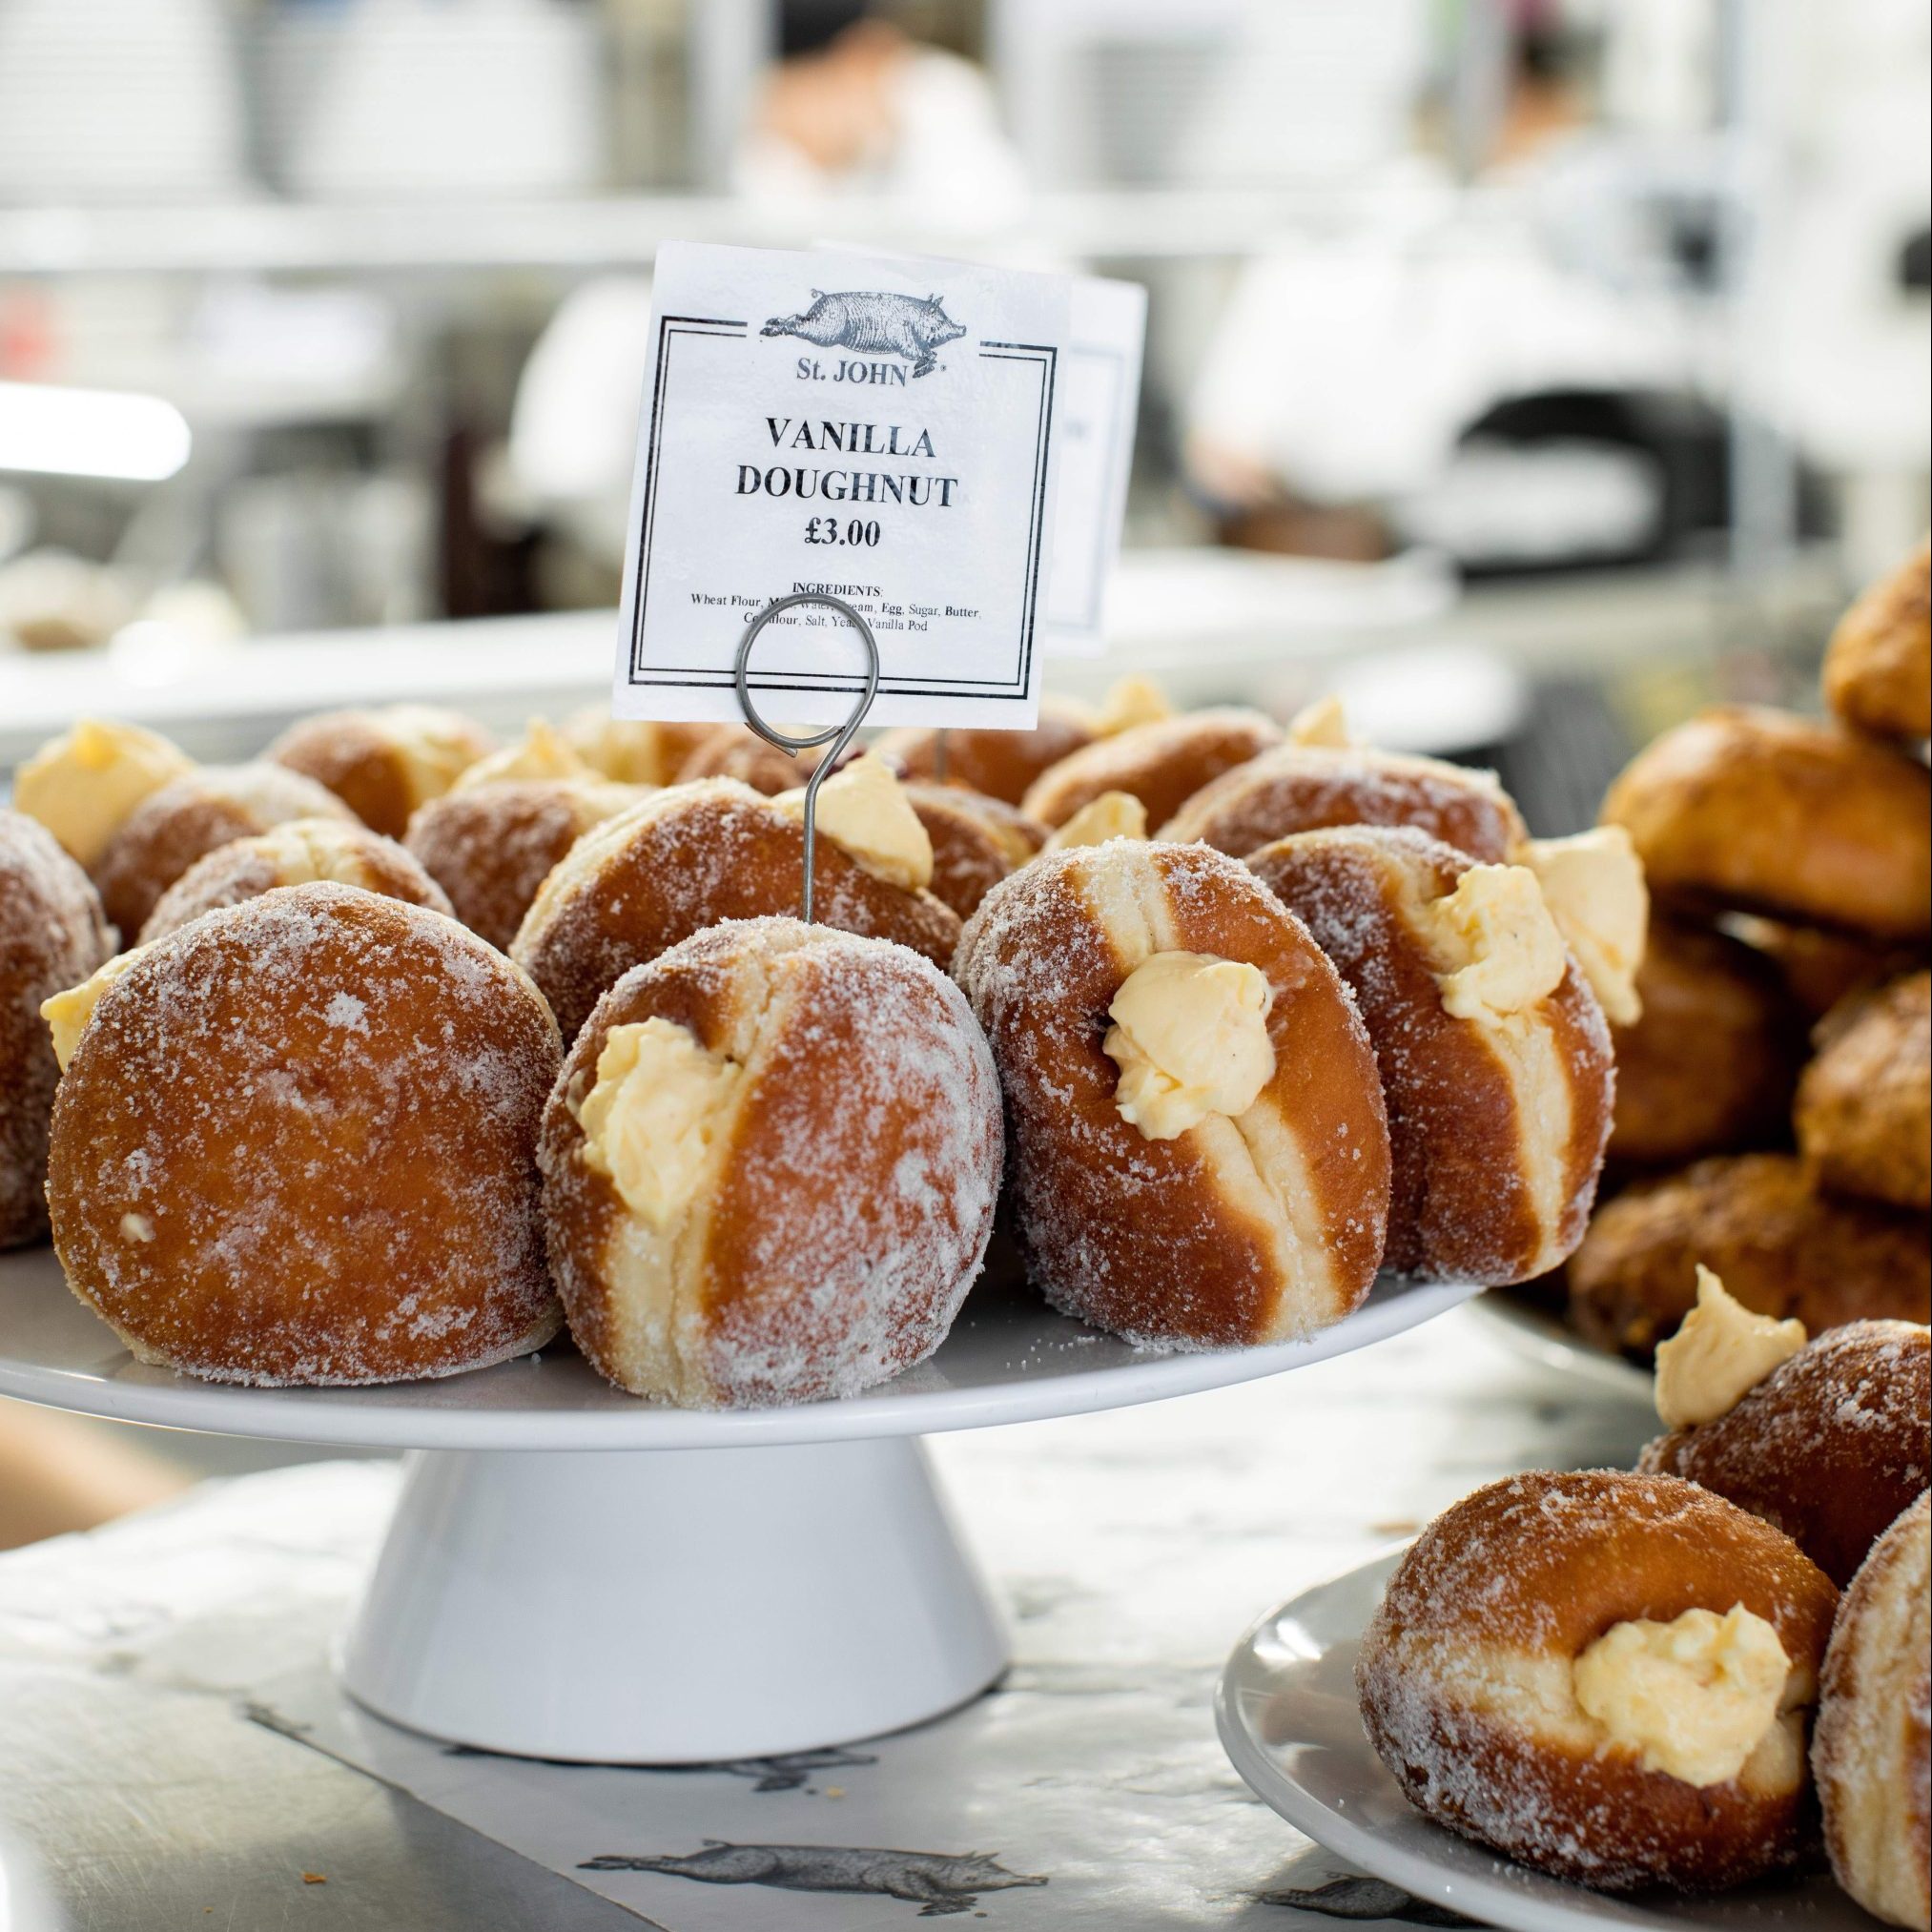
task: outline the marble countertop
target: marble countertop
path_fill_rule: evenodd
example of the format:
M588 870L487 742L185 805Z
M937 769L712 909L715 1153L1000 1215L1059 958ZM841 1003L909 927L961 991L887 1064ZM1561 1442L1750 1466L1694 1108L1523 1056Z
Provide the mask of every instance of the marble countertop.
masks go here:
M1012 1622L1017 1663L999 1686L950 1718L836 1753L675 1771L528 1765L453 1752L391 1729L345 1703L327 1674L327 1648L376 1547L397 1477L387 1463L323 1463L204 1485L180 1504L0 1558L0 1839L26 1845L72 1926L100 1932L309 1925L396 1932L660 1926L664 1932L861 1932L955 1914L1010 1932L1085 1925L1109 1932L1443 1922L1428 1910L1352 1875L1252 1798L1216 1743L1209 1696L1231 1644L1262 1611L1397 1537L1483 1480L1526 1467L1628 1463L1654 1427L1645 1410L1519 1359L1463 1310L1379 1347L1265 1382L1147 1408L933 1440L933 1459ZM783 1889L785 1857L689 1869L705 1840L811 1858L889 1846L899 1860L839 1895ZM583 1821L581 1856L546 1863L504 1843L535 1819ZM947 1874L942 1903L919 1902L919 1859Z

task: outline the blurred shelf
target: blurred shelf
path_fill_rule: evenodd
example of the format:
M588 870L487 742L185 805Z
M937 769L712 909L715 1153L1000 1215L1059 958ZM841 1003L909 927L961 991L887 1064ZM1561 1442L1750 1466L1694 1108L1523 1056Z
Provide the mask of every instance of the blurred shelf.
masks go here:
M205 205L0 207L0 276L474 271L496 268L584 270L647 265L668 238L792 248L828 240L934 255L979 252L1016 245L1084 258L1206 257L1245 254L1280 228L1308 221L1343 223L1362 196L1343 187L1315 190L1055 192L1039 195L1012 221L997 224L953 221L911 209L903 200L856 197L782 207L758 206L726 196L679 195L467 202L323 203L262 199Z

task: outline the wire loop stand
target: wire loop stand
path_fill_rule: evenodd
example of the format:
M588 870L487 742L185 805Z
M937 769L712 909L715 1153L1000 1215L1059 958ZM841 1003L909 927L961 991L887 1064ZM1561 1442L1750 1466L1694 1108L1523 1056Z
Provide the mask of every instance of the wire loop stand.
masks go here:
M835 766L865 721L876 696L880 676L880 657L872 630L858 611L846 601L830 593L799 592L772 600L751 620L737 650L734 671L737 699L749 729L773 747L793 755L822 746L830 746L807 780L803 804L804 853L800 916L807 924L812 923L816 799L819 786ZM766 625L790 608L811 605L833 609L856 631L865 650L868 669L858 702L846 720L808 735L790 735L770 725L759 713L751 693L749 665L755 641Z

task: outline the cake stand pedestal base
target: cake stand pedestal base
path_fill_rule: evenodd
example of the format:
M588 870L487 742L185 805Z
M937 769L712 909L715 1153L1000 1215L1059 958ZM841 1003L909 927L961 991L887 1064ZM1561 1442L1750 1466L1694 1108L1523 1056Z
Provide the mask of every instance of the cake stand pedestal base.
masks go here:
M682 1763L771 1756L849 1742L938 1716L984 1690L1006 1667L1006 1639L982 1580L956 1534L916 1436L761 1448L575 1452L434 1450L411 1454L397 1511L342 1652L341 1675L350 1694L383 1717L447 1740L504 1753L575 1761Z

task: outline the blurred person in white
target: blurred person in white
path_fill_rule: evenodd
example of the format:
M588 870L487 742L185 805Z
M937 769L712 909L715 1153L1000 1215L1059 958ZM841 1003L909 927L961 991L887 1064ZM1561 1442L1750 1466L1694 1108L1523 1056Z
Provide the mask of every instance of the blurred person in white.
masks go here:
M1572 442L1549 443L1531 460L1506 457L1468 432L1515 399L1554 393L1669 391L1690 386L1696 359L1675 301L1659 290L1574 258L1606 226L1584 92L1575 79L1572 45L1551 0L1512 0L1508 90L1480 181L1508 192L1473 202L1458 195L1445 168L1414 153L1389 157L1362 186L1346 228L1285 240L1245 264L1214 333L1189 404L1186 475L1224 542L1250 547L1366 560L1413 542L1436 543L1466 561L1556 562L1574 541L1640 550L1657 518L1661 485L1642 452ZM1361 0L1356 21L1367 46L1408 45L1419 87L1429 22L1422 0Z
M735 191L756 202L780 203L853 195L885 197L952 225L995 227L1012 218L1026 203L1026 180L1016 152L1003 130L993 90L981 69L955 53L915 40L863 0L783 0L779 10L779 60L760 90L732 165Z

